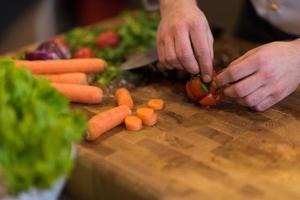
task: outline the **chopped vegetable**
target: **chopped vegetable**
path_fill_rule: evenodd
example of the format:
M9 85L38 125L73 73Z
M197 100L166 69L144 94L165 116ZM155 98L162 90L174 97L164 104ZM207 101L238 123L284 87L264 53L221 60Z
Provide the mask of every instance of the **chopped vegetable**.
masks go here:
M137 111L137 116L142 119L143 124L148 126L152 126L157 123L157 115L152 108L138 108Z
M50 81L50 82L61 83L79 84L87 85L88 83L88 79L86 74L82 73L62 73L64 74L41 75L36 75L36 77L42 77Z
M136 112L137 112L137 116L141 118L143 120L145 118L149 118L153 116L154 114L154 110L152 108L142 107L143 108L138 108Z
M52 88L53 87L65 96L72 102L83 103L97 104L102 102L102 98L103 94L102 89L94 86L81 85L75 84L54 83L53 83L51 83Z
M74 57L77 58L95 58L96 56L94 52L89 48L88 47L84 47L79 49L74 53Z
M213 82L206 84L201 81L201 76L198 74L194 74L189 81L188 80L185 87L188 98L194 102L197 102L202 105L207 106L213 106L220 102L222 98L222 90L218 90ZM217 74L214 70L213 76L215 77Z
M186 83L186 88L185 88L187 96L188 96L188 98L194 102L198 101L197 100L197 97L195 96L194 95L191 88L191 83L192 82L188 81Z
M199 103L200 104L204 106L215 106L217 104L217 100L216 99L213 95L214 94L209 93L211 94L209 94L200 100Z
M71 150L72 144L77 142L81 139L86 127L85 118L79 113L70 111L67 99L50 87L48 81L34 78L28 70L24 69L16 69L13 61L0 59L0 64L0 164L0 176L5 185L8 192L12 194L17 194L32 188L41 189L49 188L60 178L69 174L73 163L73 158L71 158Z
M89 59L72 59L58 60L36 61L29 61L17 60L15 61L17 66L20 67L24 67L28 68L35 74L55 74L66 73L81 72L85 73L102 72L104 71L106 64L104 60L96 58L91 58Z
M160 110L164 108L164 101L161 99L153 99L149 100L147 105L151 108L153 108L155 110Z
M139 117L135 116L127 116L125 119L125 125L127 130L132 131L137 131L142 129L142 121Z
M129 92L126 88L120 88L116 90L115 94L117 102L117 103L120 107L120 105L125 105L129 107L131 109L132 109L134 104L131 96Z
M147 118L143 118L142 121L144 125L149 126L153 126L157 123L158 119L156 112L155 114L154 112L153 116Z
M97 139L99 136L119 125L123 123L126 117L130 115L131 111L128 106L119 106L114 108L100 113L92 117L88 122L88 133L86 139L90 141Z

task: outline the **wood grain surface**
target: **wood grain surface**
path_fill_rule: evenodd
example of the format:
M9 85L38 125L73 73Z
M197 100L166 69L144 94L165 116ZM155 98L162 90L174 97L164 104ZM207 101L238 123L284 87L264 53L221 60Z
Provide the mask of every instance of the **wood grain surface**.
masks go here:
M182 83L165 80L161 80L137 88L132 91L133 97L137 107L144 106L148 99L160 97L166 101L166 108L158 112L159 122L155 127L146 127L140 132L130 132L121 127L116 128L104 135L93 143L83 142L78 146L78 157L75 169L67 187L67 192L75 199L95 200L102 199L240 199L300 199L300 89L292 95L270 110L261 113L252 111L228 100L215 108L206 108L191 104L185 96ZM115 105L113 98L107 98L102 106L79 106L90 113L96 113Z

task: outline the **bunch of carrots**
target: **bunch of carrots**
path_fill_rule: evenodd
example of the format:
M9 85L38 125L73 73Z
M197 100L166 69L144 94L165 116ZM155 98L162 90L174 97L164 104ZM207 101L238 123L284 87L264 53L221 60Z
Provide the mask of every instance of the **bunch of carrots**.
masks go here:
M131 95L126 88L118 88L115 93L116 101L118 106L100 113L99 113L91 118L88 123L88 133L86 139L90 141L93 141L106 132L121 124L125 122L125 126L127 130L132 131L137 131L142 129L143 125L148 126L154 126L158 120L157 113L155 113L155 110L160 110L164 108L164 101L161 99L152 99L148 101L148 107L143 107L136 109L136 114L134 115L132 114L132 110L134 107L134 103Z
M51 86L57 90L65 96L72 102L83 103L90 103L92 104L101 103L102 101L103 92L101 88L89 85L88 76L89 73L102 73L105 69L106 63L103 59L95 58L89 58L85 59L74 59L52 60L40 60L34 61L16 60L15 63L17 67L25 67L31 70L32 73L38 78L42 77L49 80L51 82Z

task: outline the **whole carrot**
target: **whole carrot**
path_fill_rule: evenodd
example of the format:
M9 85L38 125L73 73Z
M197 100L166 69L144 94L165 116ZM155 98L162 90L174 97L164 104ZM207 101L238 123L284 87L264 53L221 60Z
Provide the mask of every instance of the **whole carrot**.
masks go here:
M125 105L129 107L131 110L133 107L133 101L131 96L129 92L126 88L120 88L116 90L115 94L117 102L117 103L120 107L120 105Z
M96 139L97 138L101 135L108 131L124 122L124 119L131 114L131 111L128 106L126 106L122 105L100 113L91 118L88 122L88 133L86 139L91 141Z
M88 78L86 74L82 73L66 73L62 74L52 74L36 75L36 77L42 77L50 81L50 82L59 83L79 84L86 85L88 84Z
M29 68L32 72L34 74L56 74L67 73L80 72L84 73L103 72L105 68L106 64L106 62L102 59L95 58L92 58L88 59L73 59L51 60L38 60L34 61L16 60L15 62L17 67L24 67Z
M51 86L57 90L65 96L72 102L83 103L90 103L92 104L101 103L103 94L102 89L94 86L81 85L75 84L54 83L53 83L51 83Z

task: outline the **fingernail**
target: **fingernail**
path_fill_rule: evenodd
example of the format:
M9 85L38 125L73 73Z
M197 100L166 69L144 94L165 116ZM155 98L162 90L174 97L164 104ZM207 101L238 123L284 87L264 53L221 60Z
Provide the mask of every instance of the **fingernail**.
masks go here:
M206 83L211 81L211 79L209 75L204 75L203 80L205 81L203 82L207 82Z

